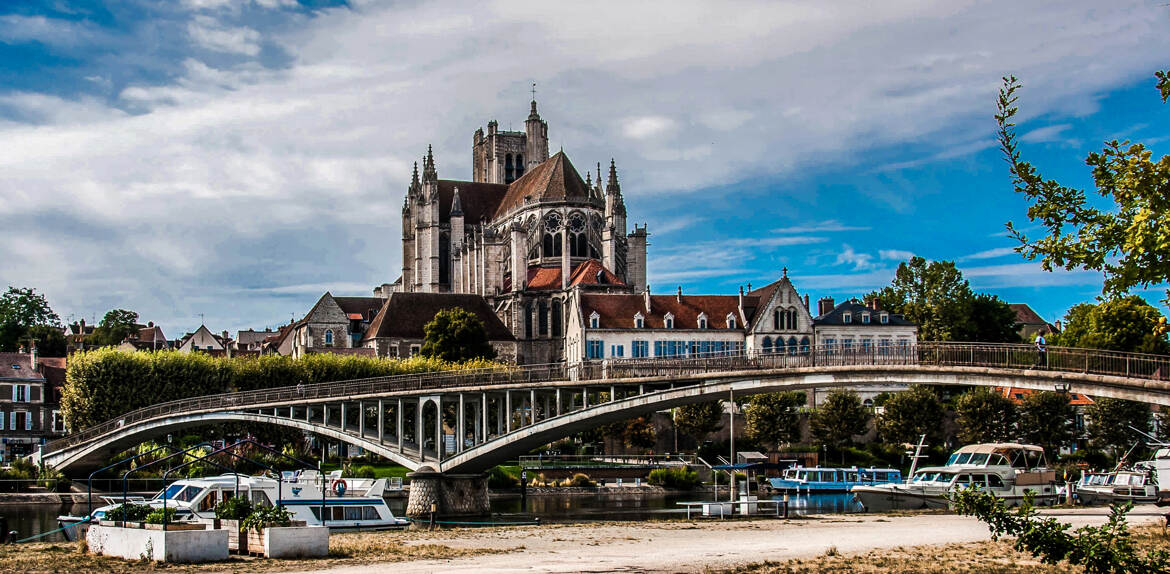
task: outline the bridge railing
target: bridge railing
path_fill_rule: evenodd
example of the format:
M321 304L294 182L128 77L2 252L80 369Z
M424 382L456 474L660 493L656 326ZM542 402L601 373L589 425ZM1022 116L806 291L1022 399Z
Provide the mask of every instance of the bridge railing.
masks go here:
M1023 369L1038 368L1061 371L1160 380L1166 380L1170 374L1170 357L1165 356L1084 349L1050 347L1044 354L1029 344L1008 344L920 342L915 345L823 345L789 350L778 353L749 352L739 353L717 352L685 356L591 361L568 365L562 363L420 373L246 391L176 400L145 407L46 444L42 452L49 453L83 443L131 424L175 414L253 408L275 404L402 392L439 390L458 387L487 387L556 381L597 381L627 378L667 377L792 368L845 366L912 365L963 366Z

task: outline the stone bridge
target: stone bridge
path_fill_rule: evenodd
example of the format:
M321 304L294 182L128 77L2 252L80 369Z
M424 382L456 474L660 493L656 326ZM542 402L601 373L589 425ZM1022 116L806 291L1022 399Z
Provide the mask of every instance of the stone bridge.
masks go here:
M478 473L558 439L603 424L681 405L737 396L816 388L850 387L880 384L923 384L969 386L1001 386L1066 391L1170 406L1170 357L1051 347L1043 358L1029 345L957 343L920 343L912 348L852 350L814 348L802 353L619 360L417 374L223 394L174 401L147 407L47 444L32 458L73 476L96 468L112 454L150 439L187 428L230 421L283 425L352 444L412 469L447 476Z

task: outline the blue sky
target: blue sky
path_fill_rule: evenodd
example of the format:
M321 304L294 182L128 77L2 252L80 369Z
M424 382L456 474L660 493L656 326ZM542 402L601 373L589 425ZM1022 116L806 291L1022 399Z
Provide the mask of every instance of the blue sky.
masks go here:
M1101 276L1091 272L1047 273L1011 252L1004 222L1028 223L994 142L994 97L1003 74L1022 79L1020 130L1026 157L1066 184L1092 186L1083 158L1107 139L1133 139L1165 155L1168 108L1155 95L1153 71L1167 67L1169 9L1161 2L880 2L733 2L559 3L514 1L454 3L266 0L58 1L0 3L0 285L36 286L64 319L99 317L111 307L133 308L175 337L205 321L213 330L274 327L304 313L323 292L358 295L397 277L401 263L399 210L412 163L433 143L441 178L469 178L471 133L492 118L505 128L522 126L532 81L555 149L561 146L580 170L615 157L632 222L650 223L650 282L655 291L734 293L740 284L771 282L785 265L798 288L814 298L858 296L888 283L898 263L910 254L956 261L976 289L1030 305L1050 321L1100 293ZM1161 288L1144 294L1156 303Z

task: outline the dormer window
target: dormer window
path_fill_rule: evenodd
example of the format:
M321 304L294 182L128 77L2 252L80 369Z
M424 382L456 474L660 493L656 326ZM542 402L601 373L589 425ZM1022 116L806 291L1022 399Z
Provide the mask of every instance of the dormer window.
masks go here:
M667 313L664 317L664 325L666 329L674 329L674 317L672 313Z
M729 313L726 318L727 329L737 329L737 323L735 315L733 313Z
M644 317L640 311L634 317L634 328L639 329L644 329Z
M889 314L887 313L881 313L880 316L880 323L883 324L888 324L889 322Z
M590 328L596 329L599 328L599 324L600 316L595 310L589 317L590 324Z
M871 318L869 313L864 313L861 318L862 318L862 323L865 324L870 324Z
M705 313L701 313L697 320L699 330L700 329L708 329L708 319Z
M845 324L852 324L852 314L849 312L845 312L842 317L844 325Z

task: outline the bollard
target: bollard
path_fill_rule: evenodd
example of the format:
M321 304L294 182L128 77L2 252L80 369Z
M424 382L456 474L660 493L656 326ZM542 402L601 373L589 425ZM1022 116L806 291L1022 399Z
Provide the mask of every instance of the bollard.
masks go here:
M16 530L12 530L8 532L7 543L15 543L19 538L19 534Z

